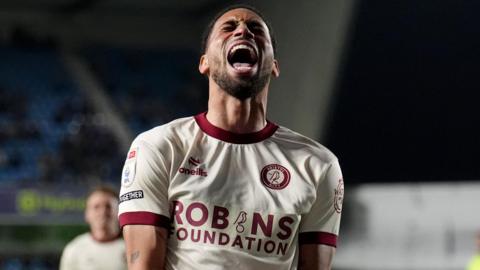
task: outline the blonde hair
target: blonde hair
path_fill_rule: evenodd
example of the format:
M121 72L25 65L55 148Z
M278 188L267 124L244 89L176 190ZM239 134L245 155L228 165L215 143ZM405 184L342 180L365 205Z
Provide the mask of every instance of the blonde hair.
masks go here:
M98 192L102 192L112 196L114 198L118 200L119 195L118 194L117 189L110 185L104 184L100 184L102 185L93 186L95 187L91 188L89 192L87 193L86 200L88 200L93 193Z

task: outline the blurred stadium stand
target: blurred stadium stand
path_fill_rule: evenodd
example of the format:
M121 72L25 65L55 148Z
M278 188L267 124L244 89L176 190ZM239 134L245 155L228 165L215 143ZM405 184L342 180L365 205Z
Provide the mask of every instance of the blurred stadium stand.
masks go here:
M0 145L2 146L0 154L0 181L4 182L27 183L38 182L42 184L69 182L84 183L88 181L116 181L126 148L119 147L116 136L108 127L109 120L89 102L88 91L79 91L78 82L74 81L62 62L62 55L54 49L46 48L30 48L0 47L0 95L1 99L0 122ZM141 132L179 117L190 115L205 110L206 94L200 88L203 83L185 68L196 64L196 55L190 52L146 51L106 48L85 49L84 57L103 86L106 92L116 106L114 110L120 114L135 135Z
M158 46L155 42L167 40L160 35L156 38L151 33L152 22L158 26L158 14L150 12L156 10L168 17L160 24L164 29L155 28L155 32L169 33L174 42L181 34L174 35L182 26L175 20L180 16L197 17L205 6L216 7L215 1L191 1L188 7L167 1L152 4L147 1L136 1L133 8L142 14L132 21L128 14L127 2L98 3L74 1L1 1L0 6L0 269L57 269L61 252L65 244L75 236L87 230L83 220L84 196L90 186L103 182L118 186L120 173L126 151L133 137L141 132L179 117L198 113L206 109L205 79L195 73L199 51L191 49L199 47L199 36L181 42L193 45L179 48L176 43ZM105 12L114 17L107 23L94 23ZM147 33L130 29L137 26L141 29L148 29ZM89 17L78 21L70 19L79 16ZM82 23L90 24L83 32ZM182 28L192 28L187 21ZM118 33L131 33L126 38ZM82 37L82 33L94 34Z
M0 139L3 159L0 181L5 182L14 181L18 183L58 184L64 182L83 182L89 179L113 180L112 169L118 169L119 156L121 152L111 132L103 127L104 119L92 109L63 65L60 55L54 49L42 48L25 48L3 47L0 50L0 72L2 109L0 113L1 129Z
M81 219L83 208L79 203L88 188L101 182L108 182L117 186L118 177L128 145L120 146L118 134L112 128L107 114L93 102L97 96L89 89L80 89L86 85L76 80L77 76L66 61L73 59L55 48L30 46L26 47L18 46L0 46L0 137L0 181L3 206L0 215L1 224L0 269L55 269L63 245L75 235L71 233L59 235L59 228L53 229L51 224L64 224L63 230L78 233L77 224L83 224ZM94 91L103 91L118 118L126 121L130 134L134 135L175 118L194 114L205 110L206 92L201 89L203 78L197 79L184 67L195 65L197 55L188 51L145 51L104 47L86 48L76 55L99 83L100 87ZM46 224L44 238L18 238L18 234L9 234L11 230L39 231L30 225ZM49 241L41 249L35 248L39 241ZM80 225L80 230L84 231L86 227Z
M108 94L112 98L114 103L134 134L136 134L176 118L182 117L206 110L206 90L201 88L203 80L197 73L192 74L192 67L196 67L198 60L198 54L188 50L165 50L161 51L122 49L116 48L99 47L86 49L84 54L96 76L100 78Z

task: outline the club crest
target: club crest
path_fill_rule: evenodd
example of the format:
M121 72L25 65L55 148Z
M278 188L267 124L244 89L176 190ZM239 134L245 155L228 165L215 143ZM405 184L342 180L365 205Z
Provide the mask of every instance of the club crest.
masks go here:
M264 185L268 188L277 190L285 188L289 183L290 181L290 172L284 167L280 165L276 164L271 164L264 167L261 172L261 180Z

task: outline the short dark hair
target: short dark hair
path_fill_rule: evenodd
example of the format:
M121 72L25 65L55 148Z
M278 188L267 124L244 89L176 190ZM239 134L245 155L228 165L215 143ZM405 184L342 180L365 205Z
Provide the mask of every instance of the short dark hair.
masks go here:
M213 27L218 19L224 14L231 10L236 9L241 9L239 8L247 9L255 13L264 21L268 28L271 41L274 53L275 56L277 52L276 44L276 40L273 29L270 23L266 18L260 11L253 7L249 5L241 4L235 4L237 5L232 5L225 8L216 14L213 18L208 24L204 31L202 36L201 51L202 54L206 52L207 46L210 36Z
M88 200L93 193L100 192L105 193L109 195L118 200L119 196L117 190L113 186L106 184L102 184L95 186L89 190L88 194L87 192L86 200Z

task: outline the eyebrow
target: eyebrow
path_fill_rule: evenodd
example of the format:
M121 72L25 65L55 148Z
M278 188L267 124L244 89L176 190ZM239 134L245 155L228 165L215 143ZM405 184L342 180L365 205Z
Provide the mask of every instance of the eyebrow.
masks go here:
M258 26L264 27L263 26L262 21L261 21L257 19L253 18L253 19L244 20L247 25ZM223 25L228 25L226 24L233 25L237 25L240 20L239 20L235 18L232 18L228 19L224 22L220 24Z

